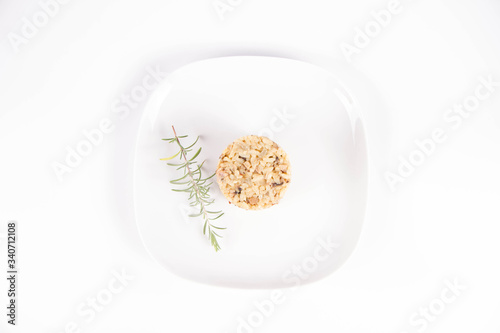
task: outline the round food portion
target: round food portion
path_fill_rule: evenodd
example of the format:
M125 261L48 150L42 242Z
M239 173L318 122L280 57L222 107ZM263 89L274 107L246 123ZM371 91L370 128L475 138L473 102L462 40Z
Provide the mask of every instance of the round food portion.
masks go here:
M238 139L229 145L220 156L216 174L217 182L222 192L229 202L241 208L249 210L257 210L270 207L278 203L285 193L291 177L291 169L287 154L273 141L265 137L250 135Z

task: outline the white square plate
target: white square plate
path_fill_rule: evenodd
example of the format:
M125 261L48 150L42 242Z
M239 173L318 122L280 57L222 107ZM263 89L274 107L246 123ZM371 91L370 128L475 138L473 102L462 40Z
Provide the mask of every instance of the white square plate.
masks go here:
M177 275L204 283L243 288L281 288L299 282L295 276L297 267L304 271L301 283L315 281L335 271L351 255L361 231L365 208L367 161L363 127L356 111L356 103L343 86L332 74L317 66L294 60L269 57L241 56L209 59L189 64L173 72L151 97L142 119L136 146L134 178L134 199L137 225L145 246L153 257L162 265ZM202 232L202 223L200 219L188 217L187 194L170 191L174 187L168 182L182 174L159 159L175 154L177 147L160 139L172 136L172 124L180 135L189 135L186 144L200 135L199 145L204 148L197 161L206 160L203 172L207 175L214 173L220 153L236 138L252 134L268 136L276 142L288 153L292 168L292 181L282 201L277 205L261 211L246 211L228 203L216 184L212 185L211 195L215 200L214 210L222 209L226 214L216 221L217 225L227 227L220 242L222 250L216 253Z

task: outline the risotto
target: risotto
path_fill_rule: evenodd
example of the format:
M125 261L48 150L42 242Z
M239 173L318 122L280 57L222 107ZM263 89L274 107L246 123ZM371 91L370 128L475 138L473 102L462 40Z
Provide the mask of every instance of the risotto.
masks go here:
M270 207L278 203L283 196L290 182L291 174L290 164L286 153L274 142L268 138L252 135L239 138L229 145L220 156L216 172L217 182L222 192L229 202L248 210L257 210Z

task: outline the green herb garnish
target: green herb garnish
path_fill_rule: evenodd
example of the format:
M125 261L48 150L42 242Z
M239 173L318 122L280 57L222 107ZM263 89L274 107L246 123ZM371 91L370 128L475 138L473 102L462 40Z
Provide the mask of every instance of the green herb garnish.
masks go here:
M210 211L206 208L215 201L210 198L209 191L213 182L209 182L215 175L215 173L204 179L202 175L202 169L204 161L199 165L195 160L202 150L201 146L192 157L188 158L188 153L192 152L193 148L199 139L199 135L191 145L184 147L181 143L181 139L187 139L188 135L178 136L175 130L174 126L172 126L174 138L161 139L171 143L175 143L179 146L179 151L171 157L160 159L166 161L179 157L182 162L177 164L171 163L166 164L176 168L176 170L183 170L183 176L177 179L170 181L171 184L184 187L180 189L171 189L176 192L185 192L189 194L189 206L199 208L198 213L188 215L191 217L202 217L204 221L203 234L206 235L208 230L208 237L215 251L219 251L220 247L216 237L223 238L213 229L224 230L225 228L214 226L211 222L225 214L221 211Z

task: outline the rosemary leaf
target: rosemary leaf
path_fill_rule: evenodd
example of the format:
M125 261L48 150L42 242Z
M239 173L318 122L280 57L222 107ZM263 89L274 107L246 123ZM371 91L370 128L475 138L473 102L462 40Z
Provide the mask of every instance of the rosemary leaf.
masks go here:
M175 137L162 140L177 144L179 151L174 155L168 158L160 159L165 161L173 159L178 156L182 162L178 164L172 163L167 163L167 165L174 167L178 170L183 170L183 176L169 182L177 186L184 186L184 188L174 188L173 191L178 192L183 192L189 194L188 200L191 207L198 207L199 212L188 216L193 217L202 217L204 222L203 230L203 234L206 235L208 230L208 238L211 244L217 253L220 249L217 238L223 238L212 229L222 230L227 229L213 225L209 222L215 220L225 214L220 211L210 211L206 208L215 201L209 197L209 193L210 187L213 183L206 184L208 180L214 177L215 173L204 179L202 175L202 169L204 161L199 165L195 160L202 151L201 147L196 151L192 157L188 157L188 155L199 140L199 136L191 145L184 147L181 143L181 139L187 138L188 135L178 136L173 126L171 126Z

